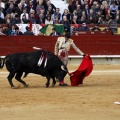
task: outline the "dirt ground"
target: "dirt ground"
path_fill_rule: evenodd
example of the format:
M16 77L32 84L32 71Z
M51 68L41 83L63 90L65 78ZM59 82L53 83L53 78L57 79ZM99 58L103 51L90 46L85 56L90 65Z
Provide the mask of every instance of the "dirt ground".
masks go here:
M120 102L120 65L95 65L93 71L90 76L86 77L84 80L83 85L82 85L75 87L70 86L70 81L68 74L65 78L65 80L69 85L68 87L60 87L58 82L55 87L53 87L45 88L46 78L34 74L30 74L26 79L25 77L24 81L29 84L29 88L25 88L19 83L14 79L13 82L19 89L11 89L9 84L7 80L7 74L8 74L5 68L1 70L0 71L0 120L120 120L120 105L117 105L113 103L117 101ZM73 71L77 69L77 65L68 65L69 71Z

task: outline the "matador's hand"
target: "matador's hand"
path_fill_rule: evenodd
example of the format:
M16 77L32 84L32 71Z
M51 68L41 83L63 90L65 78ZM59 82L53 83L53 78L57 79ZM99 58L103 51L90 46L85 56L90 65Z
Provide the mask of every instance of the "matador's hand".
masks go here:
M81 55L84 57L87 55L85 54Z

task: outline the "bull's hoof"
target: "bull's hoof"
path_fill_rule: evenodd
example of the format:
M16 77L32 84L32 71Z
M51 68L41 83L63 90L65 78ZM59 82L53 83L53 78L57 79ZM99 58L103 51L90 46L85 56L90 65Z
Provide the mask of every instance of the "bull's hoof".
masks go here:
M46 88L50 87L49 86L49 83L46 83Z
M24 87L28 87L29 85L30 84L26 84L25 86L24 84Z

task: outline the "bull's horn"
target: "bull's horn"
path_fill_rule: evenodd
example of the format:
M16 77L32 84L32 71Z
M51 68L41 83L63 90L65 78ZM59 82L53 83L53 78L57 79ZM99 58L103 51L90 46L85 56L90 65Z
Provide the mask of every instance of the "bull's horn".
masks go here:
M68 72L67 69L66 71L63 65L61 65L61 69L67 72Z

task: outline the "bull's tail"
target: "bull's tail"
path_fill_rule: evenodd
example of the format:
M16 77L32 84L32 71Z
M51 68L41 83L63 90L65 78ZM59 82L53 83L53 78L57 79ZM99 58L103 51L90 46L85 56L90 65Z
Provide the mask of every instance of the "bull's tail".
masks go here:
M0 59L0 68L2 69L4 66L7 56L2 60L1 56Z

